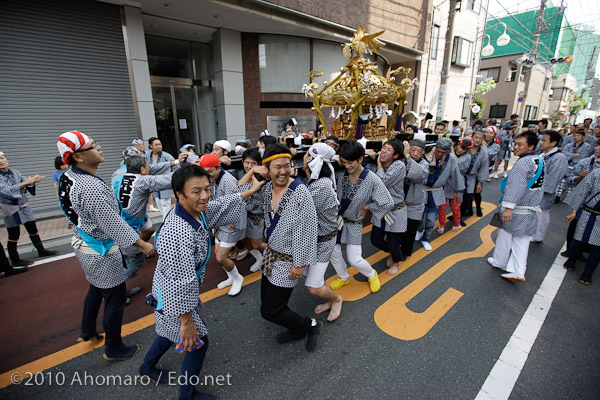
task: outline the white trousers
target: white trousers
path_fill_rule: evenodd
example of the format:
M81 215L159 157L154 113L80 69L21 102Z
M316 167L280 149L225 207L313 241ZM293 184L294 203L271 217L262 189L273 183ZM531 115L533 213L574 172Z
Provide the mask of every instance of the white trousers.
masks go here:
M326 271L329 264L328 262L319 262L319 263L307 267L305 272L306 278L305 282L305 286L310 287L317 289L321 288L324 284L324 276Z
M495 266L505 268L507 272L516 274L520 277L524 278L526 270L528 253L531 237L532 236L515 236L502 229L499 229L493 256Z
M545 237L550 221L550 209L542 209L540 213L537 214L538 219L537 230L533 236L532 240L537 241L543 241Z
M362 246L358 245L346 245L346 253L349 263L358 269L360 273L361 273L369 279L376 277L376 272L366 260L362 256ZM350 276L347 271L347 265L343 257L341 246L340 244L336 244L331 256L330 260L339 278L345 281L349 280Z
M160 198L155 198L155 200L160 211L164 219L171 208L171 198L165 199Z

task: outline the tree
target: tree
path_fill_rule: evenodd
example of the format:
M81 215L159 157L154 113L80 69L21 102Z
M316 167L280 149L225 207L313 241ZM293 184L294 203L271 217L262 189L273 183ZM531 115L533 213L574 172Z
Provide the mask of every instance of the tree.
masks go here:
M570 115L573 116L577 117L580 111L584 109L588 104L587 100L580 95L575 95L575 99L571 102L570 107Z
M480 119L483 115L487 101L483 97L490 91L496 89L496 83L494 79L490 77L488 77L478 83L475 88L475 97L472 103L480 105L480 111L476 113L471 112L472 119L476 120Z

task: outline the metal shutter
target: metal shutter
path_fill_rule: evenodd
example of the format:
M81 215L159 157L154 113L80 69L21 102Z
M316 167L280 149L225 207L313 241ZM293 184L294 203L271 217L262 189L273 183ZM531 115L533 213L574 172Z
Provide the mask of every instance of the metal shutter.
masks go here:
M71 130L80 130L101 143L106 161L100 165L98 173L108 184L113 171L119 167L122 151L138 134L122 32L120 7L95 1L75 0L31 1L1 1L0 9L0 151L4 151L9 159L11 168L19 170L26 176L37 173L47 177L37 188L37 196L27 196L37 218L60 213L53 188L54 158L58 155L56 140L59 134Z

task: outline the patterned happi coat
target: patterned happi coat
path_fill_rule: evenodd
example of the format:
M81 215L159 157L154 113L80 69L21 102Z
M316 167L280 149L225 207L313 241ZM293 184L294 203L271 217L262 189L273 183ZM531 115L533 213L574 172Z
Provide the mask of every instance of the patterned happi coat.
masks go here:
M482 186L489 177L489 170L488 151L481 145L475 155L473 155L469 148L466 154L470 155L469 162L470 162L466 170L460 172L466 174L465 179L465 193L471 194L475 193L476 184L481 182ZM473 166L471 168L471 161Z
M204 215L206 222L201 218L197 220L193 217L178 203L165 219L157 234L155 245L159 257L153 279L152 294L162 306L162 311L155 310L155 329L158 335L177 343L181 324L179 315L191 312L201 338L209 333L198 311L200 287L203 283L206 271L204 268L198 277L197 271L209 256L210 241L209 230L224 225L234 223L238 218L238 214L245 212L241 194L232 194L217 199L212 199L208 202L207 209Z
M498 142L497 144L495 140L490 143L486 143L486 148L488 155L488 171L490 167L494 166L497 156L500 151L500 145Z
M538 169L539 163L538 156L532 153L529 153L519 158L513 166L507 177L505 189L500 213L503 214L505 207L509 206L513 209L515 206L535 208L539 206L543 196L544 190L545 171L542 171L541 175L533 184L530 189L527 190L528 181L534 177ZM537 230L537 212L519 213L513 212L512 220L507 222L502 221L502 229L516 236L532 236Z
M407 207L407 218L414 220L421 220L425 208L426 194L424 186L429 173L429 167L428 162L422 158L419 161L411 160L406 163L406 173L404 185L405 195L405 200Z
M168 163L169 167L171 162L175 160L173 156L166 152L162 151L159 154L156 163L152 158L152 151L148 151L145 153L145 157L152 171L152 166L164 163ZM172 196L172 190L168 189L169 190L165 190L158 192L154 192L153 195L154 198L165 199L170 199ZM176 166L171 170L174 171L180 167Z
M568 179L570 183L574 185L578 183L574 180L580 175L580 173L586 170L590 172L597 169L595 161L596 161L596 157L593 155L578 162L567 174Z
M405 193L404 192L404 182L406 174L406 167L403 161L395 160L389 165L387 169L379 168L376 173L388 190L393 200L394 206L404 202ZM388 214L393 218L394 223L389 225L385 222L385 218L376 218L373 213L372 221L373 225L387 232L406 232L407 226L407 209L405 205L404 207L398 210L390 211Z
M259 191L246 200L247 221L245 235L246 238L255 239L262 239L264 235L264 205L263 192ZM252 181L251 181L237 187L236 191L240 193L251 189Z
M540 208L546 210L551 208L555 198L555 192L562 179L568 173L568 161L562 152L556 148L547 153L542 154L542 158L544 159L545 169L544 192L543 198L540 204Z
M268 247L277 252L292 257L292 262L278 260L274 262L270 277L263 265L263 274L273 285L286 288L291 288L295 286L298 280L290 280L289 276L292 265L298 267L315 265L317 261L317 247L318 225L317 212L308 188L302 182L299 177L295 179L295 188L288 187L280 200L277 210L273 210L272 203L272 194L273 184L270 180L262 188L264 203L265 227L265 236L267 240ZM276 213L280 215L275 224Z
M336 174L337 190L338 199L341 204L345 197L351 198L351 202L342 216L347 220L343 225L341 233L338 238L338 242L353 245L361 245L362 241L362 221L364 217L358 217L358 213L368 204L373 217L380 220L394 206L394 200L381 180L376 174L369 170L363 180L359 178L355 184L351 183L346 171L341 171ZM356 223L347 222L352 221Z
M472 157L468 152L457 157L457 167L459 171L461 176L460 180L454 174L450 176L447 182L444 186L444 191L446 199L454 199L454 193L457 192L462 194L465 186L466 177L461 175L466 172L470 165L471 159L472 161ZM463 190L459 190L460 187L463 187Z
M451 183L453 191L460 192L464 189L464 180L458 167L458 159L454 154L448 153L444 158L444 162L436 166L429 166L429 174L426 183L426 190L434 203L436 207L438 207L446 203L446 198L444 190L444 186L449 182ZM438 169L439 174L434 181L434 175Z
M114 240L121 250L103 255L82 253L77 249L73 250L83 269L86 278L94 287L106 289L116 287L125 281L124 270L121 253L128 255L136 254L138 249L131 246L140 239L138 233L121 218L119 206L116 198L106 183L100 178L74 166L63 173L60 178L58 187L60 204L68 219L81 230L99 241L110 239ZM74 230L75 239L82 239L79 230Z
M577 222L577 227L575 232L574 239L595 246L600 246L600 169L595 169L586 176L573 190L569 196L565 199L565 203L569 204L573 210L579 210L582 206L581 214Z
M225 226L219 226L215 237L220 241L226 243L235 243L238 241L244 239L247 221L246 211L237 215L237 221L232 224L236 227L232 228ZM214 184L211 184L211 199L217 199L238 191L237 179L227 171L221 168L221 172L219 177Z
M144 218L149 197L149 193L167 190L171 188L172 175L169 161L165 163L150 165L150 175L144 175L132 173L127 173L125 168L120 168L113 173L112 178L113 184L121 175L123 178L120 188L118 199L124 211L139 219Z
M318 230L318 236L323 236L333 233L337 228L337 215L339 207L339 203L335 189L333 187L333 181L326 177L308 181L308 189L313 200L317 212ZM328 262L335 246L336 242L335 234L330 240L317 243L317 262Z
M573 142L568 144L564 147L562 151L571 166L575 165L580 161L588 157L593 154L593 147L589 144L584 141L578 146Z
M25 181L26 179L20 171L9 168L7 172L0 171L0 209L4 217L14 216L15 220L20 219L14 214L18 214L20 210L29 209L28 200L25 193L28 191L35 195L35 187L31 185L20 188L19 184ZM20 221L24 223L29 221Z

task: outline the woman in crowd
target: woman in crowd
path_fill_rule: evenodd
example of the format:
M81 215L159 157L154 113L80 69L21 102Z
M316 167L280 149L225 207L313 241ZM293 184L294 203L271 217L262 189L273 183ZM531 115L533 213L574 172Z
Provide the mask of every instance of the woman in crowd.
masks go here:
M9 169L9 160L3 152L0 152L0 208L4 219L4 223L8 232L8 240L7 249L13 266L18 267L32 265L33 261L24 260L20 259L17 249L17 246L20 236L21 225L24 225L30 237L31 241L37 250L40 257L58 255L57 251L49 251L44 248L35 222L35 218L27 200L26 191L35 196L36 184L41 182L46 176L34 175L26 178L17 170Z

